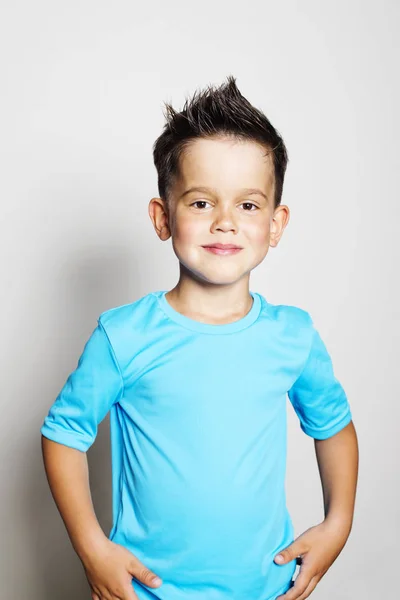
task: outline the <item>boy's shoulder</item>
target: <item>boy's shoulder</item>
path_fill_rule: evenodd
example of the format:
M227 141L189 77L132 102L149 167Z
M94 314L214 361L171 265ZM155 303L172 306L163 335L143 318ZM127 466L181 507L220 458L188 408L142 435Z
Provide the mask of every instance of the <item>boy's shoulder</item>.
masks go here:
M150 292L132 302L117 306L109 309L102 312L98 318L98 322L104 331L113 350L122 371L130 361L133 356L149 343L149 335L151 337L157 329L159 316L157 309L157 292Z
M296 351L300 348L302 352L308 353L315 333L315 327L313 319L308 311L298 306L286 304L274 304L267 302L265 311L274 324L273 330L276 336L274 339L280 339L285 346Z
M286 326L292 326L297 329L301 327L309 328L313 326L313 319L308 311L298 306L286 304L274 304L264 299L267 313L273 320L283 324Z
M157 300L155 292L150 292L131 302L110 308L104 311L99 315L98 320L103 326L105 328L110 327L114 328L125 327L130 324L135 326L135 327L146 324L146 318L149 318L153 311Z

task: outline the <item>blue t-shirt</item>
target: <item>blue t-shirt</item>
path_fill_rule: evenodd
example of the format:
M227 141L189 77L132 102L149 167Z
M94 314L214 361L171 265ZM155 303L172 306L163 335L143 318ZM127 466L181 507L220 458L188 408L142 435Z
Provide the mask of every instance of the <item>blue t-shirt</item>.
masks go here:
M270 304L260 293L250 292L254 300L250 311L238 321L219 325L201 323L174 310L165 297L166 291L156 291L128 304L103 312L79 359L76 369L71 373L45 419L40 432L49 439L85 452L94 443L98 425L110 411L113 500L113 526L108 538L124 546L164 580L159 588L149 588L135 579L131 581L138 598L146 600L272 600L287 591L296 568L296 560L280 566L273 561L276 554L294 540L292 522L287 509L285 495L287 396L299 418L301 430L315 439L325 439L341 431L352 419L346 394L334 374L330 356L307 311L293 306Z

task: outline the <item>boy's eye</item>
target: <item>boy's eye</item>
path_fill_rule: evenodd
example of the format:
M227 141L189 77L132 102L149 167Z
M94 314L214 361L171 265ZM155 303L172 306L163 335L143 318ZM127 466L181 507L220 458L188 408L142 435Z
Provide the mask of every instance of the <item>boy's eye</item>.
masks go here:
M197 204L207 204L207 202L206 201L198 200L200 201L195 201L195 202L190 205L193 206ZM199 208L198 206L197 208Z
M250 202L243 202L242 205L245 205L255 207L253 208L258 209L258 207L254 204ZM197 204L207 204L207 202L202 200L198 200L200 201L195 201L195 202L190 205L193 206ZM245 210L248 212L255 211L252 209L248 210L248 209Z
M245 205L252 206L257 209L259 208L254 204L250 202L245 202L241 204ZM252 211L251 209L250 211Z

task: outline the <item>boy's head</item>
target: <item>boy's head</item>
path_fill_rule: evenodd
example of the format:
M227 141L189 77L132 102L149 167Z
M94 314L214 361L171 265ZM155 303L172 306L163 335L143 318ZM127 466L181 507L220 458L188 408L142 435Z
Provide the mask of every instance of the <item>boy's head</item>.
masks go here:
M173 247L182 265L201 278L217 283L216 278L222 283L232 281L248 273L263 260L270 246L276 246L289 219L289 209L280 203L288 157L284 141L264 114L248 102L239 91L233 77L229 75L227 83L217 88L210 86L187 100L182 111L177 113L168 103L164 130L153 145L153 156L158 175L159 198L153 198L149 205L149 213L157 233L163 241L172 236ZM239 245L241 250L232 254L218 254L206 250L204 246L217 243Z

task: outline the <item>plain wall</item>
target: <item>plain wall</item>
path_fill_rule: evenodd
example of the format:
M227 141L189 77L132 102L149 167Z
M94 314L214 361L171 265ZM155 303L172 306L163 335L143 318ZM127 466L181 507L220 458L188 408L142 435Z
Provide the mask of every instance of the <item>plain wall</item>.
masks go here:
M399 220L399 5L393 1L294 1L148 2L73 0L66 3L25 0L2 6L0 22L1 284L2 419L0 423L1 463L1 596L10 600L89 600L90 592L81 563L74 552L45 478L40 445L40 428L47 411L74 367L101 311L133 301L151 291L172 288L177 282L178 264L171 243L158 240L147 212L149 199L158 194L151 146L163 127L162 101L170 101L180 110L186 96L210 83L220 84L232 73L242 93L265 113L284 138L290 158L282 200L291 209L291 219L281 241L251 275L250 286L274 303L298 305L310 312L332 356L336 374L347 391L360 444L360 468L354 525L346 546L311 597L346 600L392 597L398 588L399 480L399 343L400 321L398 224ZM287 499L297 536L323 519L322 493L312 439L302 433L296 416L288 401ZM107 534L111 526L111 487L109 425L107 416L88 455L93 498L99 520Z

